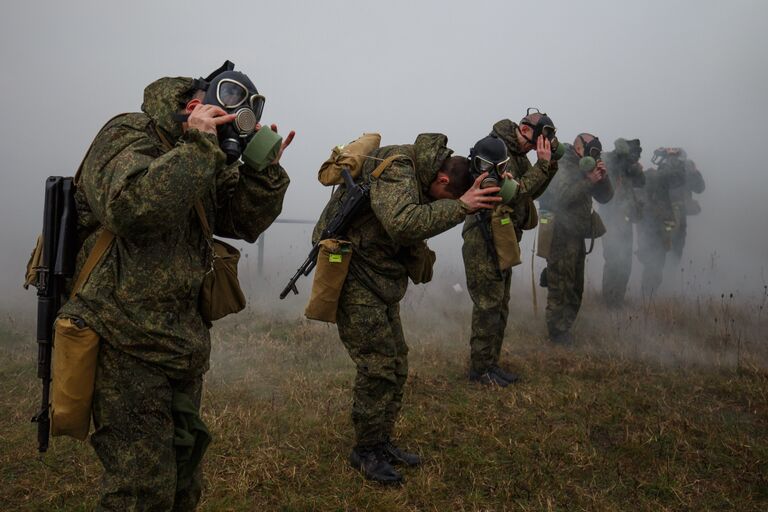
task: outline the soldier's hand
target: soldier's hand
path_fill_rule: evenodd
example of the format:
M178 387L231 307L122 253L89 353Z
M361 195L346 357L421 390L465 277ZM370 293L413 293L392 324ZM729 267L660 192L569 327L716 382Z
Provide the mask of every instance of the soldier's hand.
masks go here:
M215 105L203 104L198 104L191 112L187 121L188 129L196 129L202 132L208 133L216 135L218 126L232 122L237 117L233 114L228 114L221 108Z
M551 145L549 140L545 136L541 135L537 138L536 145L536 149L538 160L551 161Z
M291 130L288 135L284 138L277 156L275 160L271 164L278 164L281 158L284 151L292 142L295 136L295 131ZM278 128L276 124L273 124L269 127L276 133L278 132Z
M482 181L489 175L486 171L476 179L471 188L458 199L467 206L469 213L473 213L481 209L491 209L501 202L502 198L496 194L500 191L500 187L491 187L481 188Z
M606 172L606 168L605 164L602 160L597 162L597 164L594 169L587 174L587 177L592 184L595 184L604 179Z

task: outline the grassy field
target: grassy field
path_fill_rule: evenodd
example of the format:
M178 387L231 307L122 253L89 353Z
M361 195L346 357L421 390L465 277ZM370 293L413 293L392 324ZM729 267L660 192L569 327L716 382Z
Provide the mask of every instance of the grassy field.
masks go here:
M337 510L412 511L591 510L767 510L768 506L768 327L762 304L737 304L732 298L657 301L610 313L597 306L587 306L577 327L578 346L568 349L551 347L544 338L543 320L514 305L503 357L504 363L522 373L525 382L506 389L490 389L467 383L468 310L432 307L429 320L418 316L426 307L416 299L402 309L411 351L411 372L404 410L396 431L402 445L420 452L427 460L422 468L405 470L406 485L395 489L372 486L345 463L353 435L349 417L353 368L332 327L291 318L267 318L264 312L251 310L215 327L211 373L207 375L203 415L215 438L205 461L206 485L201 510L284 511ZM39 390L33 367L35 350L31 328L8 319L0 333L0 510L91 510L95 504L100 468L88 444L57 438L44 458L37 455L31 418Z

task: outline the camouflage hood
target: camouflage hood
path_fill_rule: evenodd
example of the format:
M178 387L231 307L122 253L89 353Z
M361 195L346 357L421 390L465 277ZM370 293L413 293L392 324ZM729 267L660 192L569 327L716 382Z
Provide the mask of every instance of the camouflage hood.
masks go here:
M184 106L189 94L193 89L193 79L186 77L165 77L157 80L148 85L144 91L144 100L141 108L153 121L158 128L172 141L176 141L183 134L181 122L174 117Z
M428 190L430 185L435 179L438 172L447 158L454 152L446 146L447 142L447 136L435 133L418 134L413 146L414 150L414 163L416 175L423 190Z
M492 134L494 134L505 141L510 152L517 154L525 154L520 147L517 135L518 131L518 124L508 119L504 119L494 124Z

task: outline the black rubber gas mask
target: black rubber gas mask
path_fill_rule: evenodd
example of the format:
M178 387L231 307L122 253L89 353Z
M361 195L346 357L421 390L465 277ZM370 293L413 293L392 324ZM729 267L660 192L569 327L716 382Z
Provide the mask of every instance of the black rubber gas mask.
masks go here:
M481 188L500 186L503 173L505 172L510 160L504 142L495 136L491 135L479 140L470 150L469 157L471 174L475 179L485 172L489 173L482 183Z
M527 110L526 115L523 119L520 124L531 127L533 130L532 138L528 138L521 132L524 139L535 148L539 137L543 135L550 143L552 159L559 160L563 155L565 151L564 146L560 144L556 136L556 128L551 118L545 113L541 113L537 108L529 107ZM536 122L533 122L532 114L540 114Z
M583 155L579 161L579 166L583 173L591 172L596 166L601 159L602 149L602 145L598 137L594 137L588 142L585 141L583 136L579 135L578 138L581 142L583 149Z
M265 102L265 97L259 94L255 86L246 75L238 71L234 71L234 64L228 60L222 66L206 78L197 80L196 88L206 91L202 103L219 106L228 113L236 116L233 122L218 126L217 130L220 147L227 156L227 162L231 163L239 159L244 149L255 133L262 114Z

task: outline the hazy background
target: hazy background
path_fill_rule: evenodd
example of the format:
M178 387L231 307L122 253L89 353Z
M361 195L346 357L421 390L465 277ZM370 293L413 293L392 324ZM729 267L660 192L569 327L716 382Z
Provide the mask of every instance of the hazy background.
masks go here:
M694 292L750 295L762 293L768 253L765 156L767 4L759 1L707 2L526 1L248 2L133 1L129 2L22 2L6 4L0 23L0 96L4 102L0 135L0 271L0 310L32 309L35 294L21 291L23 268L41 224L44 179L49 175L72 175L99 127L115 113L139 110L145 85L162 76L205 76L228 58L249 75L267 99L263 120L298 133L282 161L292 178L282 218L316 219L330 192L316 181L316 170L334 145L347 142L366 130L382 132L383 144L411 143L419 132L438 131L449 135L449 145L462 155L501 118L519 120L529 105L550 113L564 142L585 130L598 135L609 150L615 137L641 138L646 166L656 146L683 146L704 174L708 189L699 199L704 212L689 219L686 265L696 272ZM255 246L247 247L241 270L253 301L277 303L276 290L306 256L309 227L276 224L266 233L267 278L256 276ZM438 254L436 291L464 281L458 227L431 242ZM524 264L516 269L515 286L529 286L532 232L524 237ZM597 284L603 257L599 246L590 258L590 283ZM300 284L304 295L280 305L297 310L305 304L310 282ZM667 289L688 288L678 277ZM467 301L466 291L455 299Z

